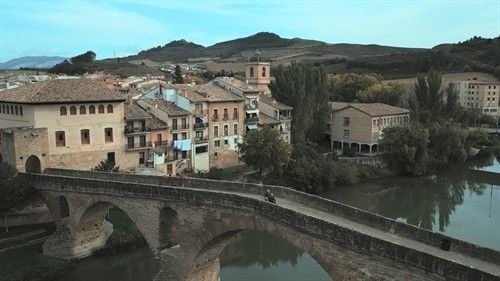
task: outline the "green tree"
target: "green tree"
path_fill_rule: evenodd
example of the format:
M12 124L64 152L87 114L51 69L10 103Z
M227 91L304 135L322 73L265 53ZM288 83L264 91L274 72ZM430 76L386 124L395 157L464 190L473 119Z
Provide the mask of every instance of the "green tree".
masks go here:
M383 157L389 167L393 170L403 174L416 175L422 175L426 172L428 156L429 130L418 124L411 124L413 125L401 127L396 126L387 128L383 131L384 135L380 145L384 150Z
M184 83L182 75L181 67L178 65L176 65L174 73L174 83L177 84L182 84Z
M368 74L345 73L347 74L333 75L329 77L330 89L332 93L332 100L338 101L349 102L353 102L357 100L357 95L375 85L380 84L380 78L374 75Z
M396 106L400 104L401 97L404 95L405 90L405 86L401 84L397 83L390 83L386 85L381 83L373 85L366 89L357 93L356 96L356 100L363 103L382 103L391 105Z
M94 171L113 172L118 172L119 170L119 166L115 166L115 163L111 161L109 159L103 160L100 163L90 170Z
M444 98L444 91L441 90L441 86L442 80L441 75L434 71L429 71L427 76L419 75L414 87L415 88L414 95L410 100L411 113L414 120L425 125L429 124L434 121L439 121L443 118Z
M243 141L239 146L241 154L241 158L247 165L258 169L261 175L265 172L272 170L276 173L281 174L282 167L288 162L292 150L291 145L282 140L278 132L271 128L264 128L261 130L256 130L249 133L244 136Z
M454 84L450 83L446 89L446 102L445 109L444 113L448 119L455 120L459 118L462 113L463 109L459 101L459 94L454 85Z
M34 193L34 190L28 182L24 180L18 172L15 167L6 163L0 163L0 207L0 213L3 213L13 208L21 205L28 201L30 197L32 197Z
M457 124L450 121L442 123L433 123L429 128L429 144L428 148L429 150L430 160L439 165L442 165L451 162L463 162L467 158L469 146L467 144L468 130L462 128Z
M287 67L280 65L272 70L275 79L270 86L273 95L277 100L293 107L292 113L294 122L292 128L292 140L294 143L319 140L323 135L326 129L327 122L330 116L329 97L326 72L323 68L317 67L307 64L293 64Z
M75 64L84 63L90 63L94 61L96 57L96 54L92 51L87 51L86 53L73 57L70 59L71 63Z

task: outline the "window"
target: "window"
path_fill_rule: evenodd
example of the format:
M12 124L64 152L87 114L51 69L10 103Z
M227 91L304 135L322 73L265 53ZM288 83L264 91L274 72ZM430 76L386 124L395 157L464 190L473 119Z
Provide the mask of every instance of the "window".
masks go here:
M348 117L344 117L344 126L349 126L350 124L350 118Z
M178 134L176 133L173 134L173 139L174 141L178 140Z
M229 143L229 142L226 138L224 141L224 145L228 145Z
M238 108L234 108L233 111L233 119L238 119Z
M63 131L56 131L55 134L56 142L56 146L58 147L62 147L66 146L65 141L65 132Z
M61 106L63 107L60 107L60 115L62 116L63 115L67 115L67 110L65 106Z
M224 108L224 113L223 118L224 120L228 120L228 109L226 108Z
M250 77L254 77L254 68L252 67L250 67L249 72Z
M98 108L98 112L99 114L103 114L104 112L104 106L103 105L99 105Z
M182 129L186 129L188 128L187 123L187 118L182 118L181 121Z
M185 132L183 134L182 132L182 137L183 141L185 139L187 139L187 133Z
M262 67L262 77L266 77L266 68L264 67Z
M156 137L156 145L161 145L162 143L162 134L160 133L158 133Z
M77 113L76 107L75 106L71 106L70 109L70 115L76 115Z
M228 136L228 125L224 125L224 136Z
M216 140L215 142L214 140L214 146L216 147L220 147L220 140Z
M187 151L182 151L181 154L182 159L187 159Z
M89 114L95 114L95 106L94 105L90 105L89 108Z
M215 126L213 127L214 129L214 137L218 137L219 136L218 127L219 126Z
M173 130L177 130L178 128L177 119L172 119L172 128Z
M238 138L236 138L238 137L234 138L234 143L237 144L238 144Z
M349 138L349 130L344 130L344 138Z
M376 120L373 120L373 126L376 126Z
M81 115L87 114L86 113L86 107L82 105L81 107L80 105L79 111Z
M13 108L15 108L15 115L19 115L19 110L17 105Z
M8 105L6 106L7 112L6 110L7 114L10 114L10 106Z
M106 128L104 129L105 137L105 142L113 142L113 129L111 128Z
M197 154L204 153L208 152L208 146L200 146L195 148L195 153Z
M145 162L145 154L144 152L140 152L139 155L139 164L144 164Z
M20 111L20 115L23 116L23 108L21 105L19 108Z
M234 135L237 135L238 133L238 124L234 124L233 127L233 131Z
M130 148L134 148L134 137L127 137L127 147Z
M218 109L214 109L213 114L213 120L218 120Z
M12 104L10 107L10 114L12 114L13 116L14 112L14 107Z
M116 159L115 161L115 154L114 152L110 152L108 153L107 154L107 158L108 162L113 164L114 166L116 162L115 163Z
M89 131L88 129L84 129L82 130L81 131L81 144L90 144L90 138Z
M140 135L139 137L140 147L146 147L146 136L144 135Z
M107 113L113 113L113 107L110 103L107 107Z

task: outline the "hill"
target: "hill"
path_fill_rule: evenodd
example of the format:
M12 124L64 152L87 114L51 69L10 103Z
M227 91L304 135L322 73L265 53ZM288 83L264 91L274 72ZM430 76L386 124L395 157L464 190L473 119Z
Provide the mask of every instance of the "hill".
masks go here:
M67 58L56 56L26 56L24 57L16 58L0 64L0 69L18 69L22 67L25 68L49 68L65 60Z
M500 37L491 39L478 37L474 37L466 41L453 44L441 44L423 52L403 53L394 53L386 55L360 57L347 60L331 60L320 63L325 66L332 72L373 72L381 74L387 79L412 76L418 73L423 73L433 69L444 73L459 72L468 72L472 71L490 73L500 79Z
M283 38L276 34L268 32L261 32L250 36L222 42L206 47L184 40L173 41L165 45L142 51L137 55L128 57L127 60L147 59L158 62L172 61L173 62L185 62L195 59L216 60L220 62L228 62L245 61L252 57L258 48L261 53L263 58L279 62L291 59L298 61L309 59L314 59L318 60L336 57L347 57L351 58L369 55L378 55L394 53L409 53L423 51L423 49L394 47L375 45L345 44L331 44L320 41L297 38L288 39Z

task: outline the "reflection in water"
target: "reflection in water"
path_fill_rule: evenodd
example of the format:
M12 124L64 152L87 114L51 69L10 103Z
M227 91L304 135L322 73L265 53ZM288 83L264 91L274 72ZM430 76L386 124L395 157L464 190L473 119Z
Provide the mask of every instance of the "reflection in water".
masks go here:
M430 230L439 231L460 239L491 248L500 249L500 242L497 238L500 234L500 209L495 207L494 202L500 202L500 185L485 184L487 180L477 176L472 177L466 167L451 169L434 177L420 177L416 178L400 177L392 177L347 187L341 187L323 194L322 196L376 213ZM484 191L488 187L488 192Z
M114 280L127 281L149 281L153 279L158 270L158 264L148 247L144 247L131 252L125 252L109 256L97 257L90 257L80 261L76 265L75 269L71 270L59 280L66 281L110 281Z
M274 281L279 280L331 280L329 276L313 258L302 250L289 243L289 242L267 233L247 230L240 233L237 238L229 243L224 249L221 259L221 281L266 280L270 280Z

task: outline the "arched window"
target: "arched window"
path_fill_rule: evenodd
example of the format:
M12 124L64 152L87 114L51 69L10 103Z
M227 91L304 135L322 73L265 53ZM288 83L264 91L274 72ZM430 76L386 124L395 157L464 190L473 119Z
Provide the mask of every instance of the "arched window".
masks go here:
M107 107L107 113L113 113L113 107L110 103Z
M10 114L14 115L14 107L12 104L10 107Z
M61 106L63 107L60 107L60 115L67 115L67 110L65 106Z
M250 67L249 72L250 77L253 77L254 75L254 68L252 67Z
M98 108L98 112L99 114L104 113L104 106L103 105L99 105Z
M23 108L21 105L19 108L20 111L20 115L23 116Z
M70 115L76 115L77 113L76 106L71 106L70 109Z
M95 106L94 105L90 105L89 108L89 114L95 114Z
M19 115L19 109L17 105L13 108L15 108L15 115Z
M6 109L6 114L10 114L10 107L8 104L6 107L7 111Z
M264 67L262 67L262 77L266 77L266 68Z
M80 105L79 111L81 115L84 114L86 114L86 107L82 105L81 107Z

